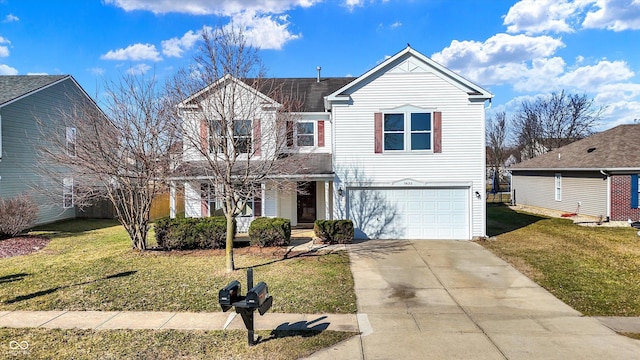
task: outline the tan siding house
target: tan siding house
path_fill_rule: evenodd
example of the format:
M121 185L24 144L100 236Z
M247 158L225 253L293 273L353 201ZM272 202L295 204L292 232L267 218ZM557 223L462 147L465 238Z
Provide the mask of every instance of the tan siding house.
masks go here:
M570 144L510 167L512 175L512 197L516 203L562 211L571 214L576 213L600 217L615 221L640 220L638 175L640 171L640 123L632 125L621 125Z

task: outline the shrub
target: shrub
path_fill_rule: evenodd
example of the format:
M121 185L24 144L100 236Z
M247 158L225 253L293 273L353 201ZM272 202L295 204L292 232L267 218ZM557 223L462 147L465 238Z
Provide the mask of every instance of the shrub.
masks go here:
M291 233L291 224L289 219L279 218L272 218L260 217L251 222L249 229L250 244L262 247L279 246L289 245Z
M332 244L344 244L352 242L354 235L354 228L352 220L316 220L314 223L314 232L316 237L320 238L323 243Z
M38 215L38 207L27 194L22 194L10 199L0 199L0 239L13 237L34 225Z
M176 219L163 218L156 220L154 226L157 245L166 250L178 249L182 250L193 249L217 249L224 248L226 243L226 218L217 216L216 217L198 218L174 218ZM233 227L234 236L236 232L236 224L234 218Z

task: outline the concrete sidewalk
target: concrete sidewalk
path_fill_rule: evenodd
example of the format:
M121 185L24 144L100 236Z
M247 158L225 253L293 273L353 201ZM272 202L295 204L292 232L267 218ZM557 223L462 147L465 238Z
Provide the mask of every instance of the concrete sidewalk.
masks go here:
M0 315L0 327L17 328L24 328L31 327L35 328L90 329L166 329L189 330L246 330L240 315L232 311L226 313L150 312L69 311L2 311ZM355 314L304 314L266 313L263 317L256 313L255 318L255 330L325 330L359 332Z
M331 348L313 354L309 359L337 360L344 359L608 359L640 359L640 342L617 334L594 318L585 317L561 301L484 248L476 243L463 241L405 241L375 240L350 245L349 250L357 297L359 327L362 334Z

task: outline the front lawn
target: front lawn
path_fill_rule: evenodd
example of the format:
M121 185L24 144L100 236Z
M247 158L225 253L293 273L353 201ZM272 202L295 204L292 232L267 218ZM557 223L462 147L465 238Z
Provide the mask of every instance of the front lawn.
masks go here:
M532 279L569 305L588 316L640 316L640 239L633 228L585 227L573 224L571 220L545 217L513 211L506 206L487 206L488 235L496 236L496 240L480 241L482 245L509 262Z
M0 310L26 310L181 311L205 312L220 311L217 301L218 290L232 280L237 278L243 285L242 292L246 292L246 267L254 267L255 282L265 281L274 299L271 311L298 313L356 313L356 306L348 255L344 252L321 255L311 254L286 258L247 252L235 256L235 266L241 270L226 274L224 255L216 255L209 251L183 252L169 252L147 251L143 253L131 250L130 241L123 228L112 221L98 220L74 220L45 227L38 230L53 239L45 249L30 255L0 259Z
M0 329L0 357L16 359L236 359L297 359L351 337L354 333L328 331L318 332L307 332L258 331L257 335L261 336L263 340L255 346L248 347L246 332L237 330L233 331L188 331L166 330L102 330L98 331L88 330L38 329Z

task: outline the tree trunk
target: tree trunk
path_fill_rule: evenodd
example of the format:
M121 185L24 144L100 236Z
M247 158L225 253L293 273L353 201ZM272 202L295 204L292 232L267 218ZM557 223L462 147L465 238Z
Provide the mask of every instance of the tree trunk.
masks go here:
M226 268L227 272L233 272L235 269L233 255L233 244L234 236L233 221L234 217L230 215L226 215L227 224L226 233Z

